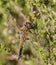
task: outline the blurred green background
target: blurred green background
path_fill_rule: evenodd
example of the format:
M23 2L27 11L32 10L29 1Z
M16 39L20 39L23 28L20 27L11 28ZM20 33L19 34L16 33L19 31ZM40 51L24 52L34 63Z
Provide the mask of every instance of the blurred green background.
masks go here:
M0 0L0 65L56 65L56 0ZM22 56L20 60L17 60L18 54L19 44L19 40L20 40L18 36L17 29L17 28L20 29L20 28L23 24L24 23L27 21L30 20L28 21L32 22L37 25L35 27L34 26L35 30L31 30L33 29L29 30L33 33L28 32L29 34L29 41L26 41L24 45L23 52ZM35 10L35 14L34 12ZM30 53L30 57L29 55Z

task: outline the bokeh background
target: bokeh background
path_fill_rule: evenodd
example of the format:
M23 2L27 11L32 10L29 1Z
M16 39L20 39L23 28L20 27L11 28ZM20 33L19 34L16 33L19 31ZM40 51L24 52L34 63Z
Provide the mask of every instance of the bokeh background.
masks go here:
M0 65L56 65L56 0L0 0ZM20 60L17 59L18 55L19 45L20 37L19 39L18 29L20 30L20 29L23 25L26 22L29 21L37 25L33 28L36 30L30 29L31 32L28 32L29 40L25 42L23 50L23 52L22 56Z

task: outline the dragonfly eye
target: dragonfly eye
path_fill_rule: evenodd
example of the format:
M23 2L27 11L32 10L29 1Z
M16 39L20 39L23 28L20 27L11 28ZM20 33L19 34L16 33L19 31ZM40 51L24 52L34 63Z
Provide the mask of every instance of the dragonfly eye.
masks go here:
M34 26L32 24L34 23L30 22L26 22L25 26L29 29L30 29Z

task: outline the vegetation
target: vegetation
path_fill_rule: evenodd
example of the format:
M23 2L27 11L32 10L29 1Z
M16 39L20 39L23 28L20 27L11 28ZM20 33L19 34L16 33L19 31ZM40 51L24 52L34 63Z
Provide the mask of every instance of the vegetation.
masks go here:
M56 0L0 0L0 65L56 65ZM24 45L23 53L21 59L19 60L16 59L18 55L19 42L20 38L18 36L17 29L21 29L19 28L26 22L29 21L37 25L34 28L34 30L32 29L31 28L29 33L28 31L29 35L29 41L26 41ZM28 50L30 53L31 51L30 56L26 56L28 55ZM14 59L11 58L15 57L14 58Z

